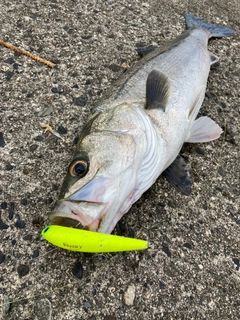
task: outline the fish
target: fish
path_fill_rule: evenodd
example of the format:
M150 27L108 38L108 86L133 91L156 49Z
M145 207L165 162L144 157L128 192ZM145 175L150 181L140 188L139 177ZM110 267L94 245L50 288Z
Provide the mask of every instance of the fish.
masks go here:
M181 35L159 48L154 48L120 77L99 102L94 105L91 116L82 129L73 159L70 164L60 192L59 198L53 210L49 215L49 219L52 224L80 228L103 233L111 233L119 220L154 182L162 173L179 190L188 195L191 191L191 180L187 164L179 154L184 142L199 143L211 141L220 138L222 131L221 127L207 116L196 118L204 99L210 67L219 60L217 56L207 50L209 37L225 37L234 35L235 31L227 27L208 23L193 15L188 13L185 17L187 28Z

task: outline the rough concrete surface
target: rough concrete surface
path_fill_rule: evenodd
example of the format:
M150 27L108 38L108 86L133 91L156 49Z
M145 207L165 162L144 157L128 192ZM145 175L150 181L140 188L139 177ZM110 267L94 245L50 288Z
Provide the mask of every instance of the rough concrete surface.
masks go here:
M0 127L0 208L1 212L0 231L0 273L1 319L17 320L68 319L106 319L239 319L240 305L240 226L239 195L240 188L239 151L239 81L240 71L239 48L239 24L240 4L238 0L189 1L185 0L119 1L41 0L31 1L21 0L17 1L1 0L0 7L1 25L0 38L57 64L53 69L0 46L0 84L1 92ZM93 104L122 72L125 65L132 66L139 58L135 51L136 47L161 44L179 35L185 28L184 14L188 11L207 21L229 26L238 32L234 37L210 40L209 49L221 59L211 70L206 97L200 114L208 115L224 128L224 133L220 139L211 143L184 146L182 153L190 164L193 183L192 194L188 197L181 195L162 177L142 197L123 218L115 233L149 240L150 248L142 252L91 255L66 251L54 247L39 237L42 228L48 224L48 214L57 198L66 169L75 149L75 140L88 116ZM63 133L64 142L50 133L44 133L39 122L51 125L54 130ZM51 113L40 117L42 111Z

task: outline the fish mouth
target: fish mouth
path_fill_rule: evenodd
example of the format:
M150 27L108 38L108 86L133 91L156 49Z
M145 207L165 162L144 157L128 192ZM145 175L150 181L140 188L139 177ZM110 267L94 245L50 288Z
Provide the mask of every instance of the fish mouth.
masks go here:
M57 202L55 207L53 211L49 214L49 219L52 224L60 225L70 227L75 227L92 231L96 231L99 229L103 216L107 210L109 205L109 200L103 197L109 194L106 190L110 183L108 179L104 176L97 176L89 182L84 186L72 194L64 197Z
M49 215L49 219L52 224L60 225L68 227L75 227L101 233L111 233L121 216L117 213L122 202L125 198L125 194L119 194L118 185L115 180L104 176L97 176L84 186L71 194L67 193L64 197L57 202L55 208Z
M54 210L49 215L49 219L52 224L60 225L62 226L71 227L93 231L97 231L99 228L105 210L106 204L99 202L82 201L70 200L59 200Z
M62 226L71 227L79 229L85 229L85 227L81 225L79 221L74 219L62 216L60 215L63 213L52 212L53 215L52 216L50 219L50 222L51 220L52 224Z

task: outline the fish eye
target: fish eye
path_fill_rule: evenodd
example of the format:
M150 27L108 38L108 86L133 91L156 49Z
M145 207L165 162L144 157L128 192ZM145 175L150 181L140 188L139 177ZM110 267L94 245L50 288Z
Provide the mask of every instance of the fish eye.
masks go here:
M88 168L89 166L87 161L82 159L76 159L74 160L73 160L69 167L69 173L71 176L82 177L88 172Z

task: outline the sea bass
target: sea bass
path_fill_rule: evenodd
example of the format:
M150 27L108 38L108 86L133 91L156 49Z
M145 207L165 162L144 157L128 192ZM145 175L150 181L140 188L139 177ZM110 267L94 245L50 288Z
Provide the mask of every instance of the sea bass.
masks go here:
M119 80L108 94L95 108L93 113L82 131L73 160L69 166L56 207L49 215L50 220L53 224L79 227L104 233L111 233L119 220L163 172L170 181L186 194L190 192L190 180L186 164L179 154L184 142L206 142L219 138L222 132L221 128L207 116L196 118L204 98L210 66L218 61L218 57L208 51L207 46L209 37L222 37L234 35L234 31L226 27L209 24L188 13L185 17L188 29L176 39L162 47L150 52Z

